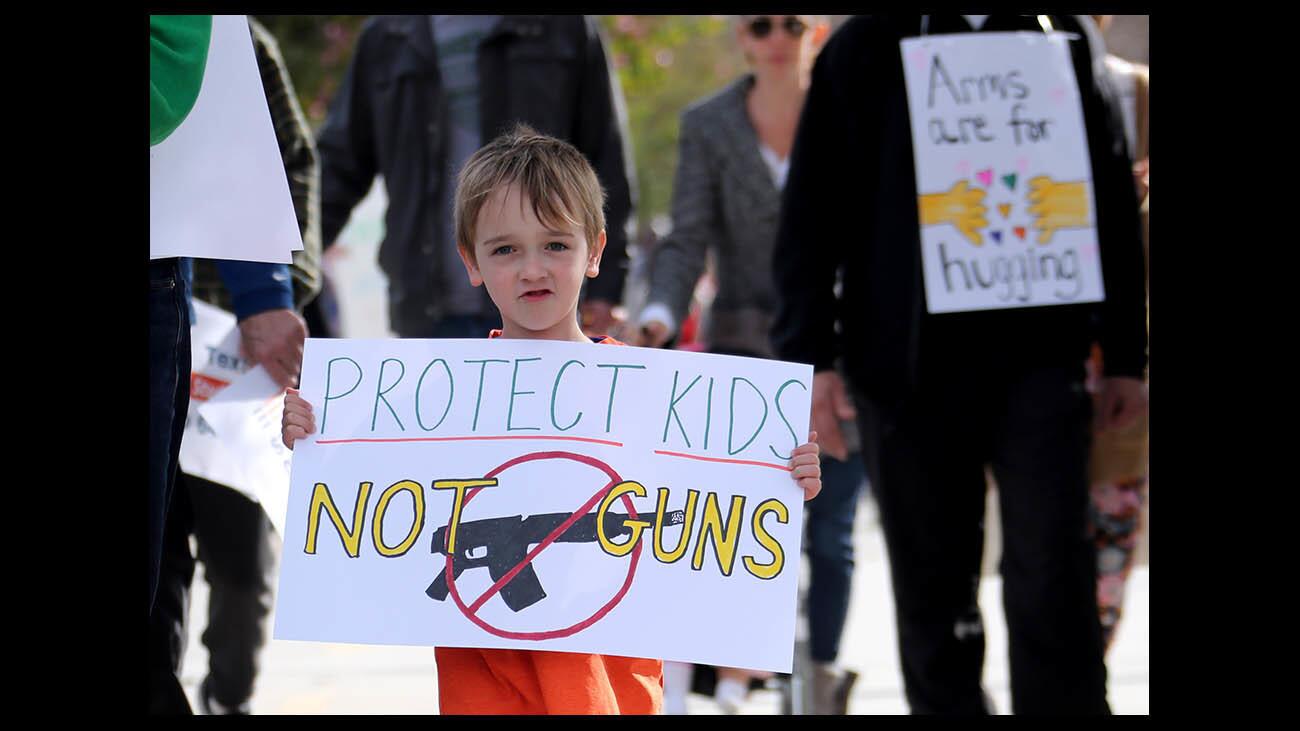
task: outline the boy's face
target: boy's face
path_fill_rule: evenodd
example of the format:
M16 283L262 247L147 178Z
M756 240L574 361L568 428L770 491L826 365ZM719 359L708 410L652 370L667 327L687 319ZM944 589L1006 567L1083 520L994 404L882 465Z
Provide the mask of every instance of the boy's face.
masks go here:
M484 285L503 317L503 336L512 338L584 340L576 320L576 312L583 276L597 276L606 236L602 230L596 242L587 242L581 226L566 221L548 227L534 214L531 201L516 184L493 192L478 213L474 247L475 261L460 251L473 286Z

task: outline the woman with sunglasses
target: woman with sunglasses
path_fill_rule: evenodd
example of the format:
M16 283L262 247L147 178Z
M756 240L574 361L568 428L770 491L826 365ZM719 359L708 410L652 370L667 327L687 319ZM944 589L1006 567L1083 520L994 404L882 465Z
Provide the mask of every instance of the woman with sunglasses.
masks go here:
M739 16L734 34L751 70L719 92L689 106L681 116L678 163L672 201L672 232L655 247L646 306L639 315L640 332L628 339L645 346L662 347L685 321L693 292L712 253L717 293L703 320L702 339L711 353L774 358L768 335L776 305L771 259L777 232L781 192L815 54L831 32L824 17L793 15ZM840 670L834 665L847 611L853 564L852 528L858 493L865 478L861 457L857 453L823 458L823 493L808 505L807 548L812 567L807 603L811 637L813 714L846 713L848 691L856 675ZM751 679L762 675L741 669L720 668L714 697L725 712L735 713L746 698ZM691 665L665 664L665 713L685 713L685 694L691 685Z

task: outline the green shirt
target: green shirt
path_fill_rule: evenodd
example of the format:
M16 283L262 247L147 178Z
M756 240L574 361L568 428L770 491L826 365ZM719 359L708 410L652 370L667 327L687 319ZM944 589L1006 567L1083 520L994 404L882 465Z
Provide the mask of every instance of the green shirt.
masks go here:
M181 123L193 108L201 86L207 58L212 26L212 15L157 16L150 15L150 146L156 145L170 135Z

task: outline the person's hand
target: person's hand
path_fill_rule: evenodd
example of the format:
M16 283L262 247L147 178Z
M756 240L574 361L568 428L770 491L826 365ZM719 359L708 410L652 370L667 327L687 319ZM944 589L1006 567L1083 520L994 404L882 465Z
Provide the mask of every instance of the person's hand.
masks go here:
M843 381L834 369L814 373L811 408L814 433L823 435L824 451L830 456L842 461L848 459L848 453L840 423L841 421L856 418L856 411L848 397Z
M1149 158L1145 158L1135 163L1133 169L1134 177L1138 190L1138 197L1140 201L1147 197L1149 190Z
M297 386L301 365L304 341L307 335L307 328L304 320L290 309L274 309L250 316L239 323L241 339L240 356L254 364L263 366L277 384L285 388Z
M580 321L583 332L590 336L607 335L614 327L616 320L614 316L612 303L604 300L588 299L580 305Z
M819 449L817 442L818 435L816 431L811 431L808 442L798 447L793 452L789 462L792 477L804 491L804 500L808 501L817 496L821 489L821 476Z
M282 441L288 449L292 450L294 442L315 432L312 408L309 402L299 396L299 391L291 387L286 389L282 419Z
M642 323L636 332L635 336L640 346L654 348L662 348L672 335L665 323L655 320L649 320Z
M1030 190L1027 197L1030 204L1027 210L1035 219L1032 227L1040 231L1037 243L1047 245L1057 229L1086 227L1088 223L1088 192L1084 181L1063 182L1053 181L1049 176L1036 176L1029 181Z
M947 192L918 195L918 204L920 224L924 226L948 223L952 225L975 246L981 246L983 242L982 235L977 230L988 226L987 220L984 216L988 209L982 204L986 191L976 188L970 188L966 180L956 182Z
M1099 433L1112 429L1122 430L1132 425L1148 407L1148 393L1146 385L1141 379L1130 377L1110 377L1102 379L1097 399L1097 407L1094 416L1094 431Z

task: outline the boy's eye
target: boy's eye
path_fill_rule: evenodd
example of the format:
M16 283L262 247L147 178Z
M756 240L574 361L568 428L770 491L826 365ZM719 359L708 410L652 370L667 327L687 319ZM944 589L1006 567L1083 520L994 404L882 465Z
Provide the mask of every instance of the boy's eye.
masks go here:
M555 251L563 251L569 249L568 245L562 242L558 241L552 241L547 244L548 250Z
M502 245L493 249L491 252L492 255L499 255L508 254L512 252L514 247L510 245Z

